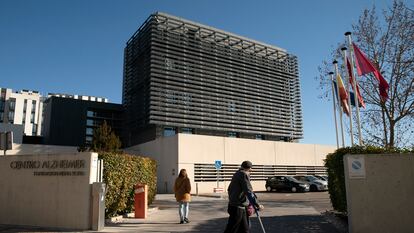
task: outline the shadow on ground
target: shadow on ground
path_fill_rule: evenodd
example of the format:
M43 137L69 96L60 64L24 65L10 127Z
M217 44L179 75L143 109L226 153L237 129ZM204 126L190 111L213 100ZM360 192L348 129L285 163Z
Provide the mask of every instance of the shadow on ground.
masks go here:
M326 221L322 216L312 215L295 215L291 216L285 216L263 217L261 218L265 229L267 233L275 232L280 233L335 233L339 232L336 228ZM194 232L223 232L227 223L227 218L225 219L218 219L212 220L200 225L196 228ZM251 233L262 232L262 230L257 217L251 217Z

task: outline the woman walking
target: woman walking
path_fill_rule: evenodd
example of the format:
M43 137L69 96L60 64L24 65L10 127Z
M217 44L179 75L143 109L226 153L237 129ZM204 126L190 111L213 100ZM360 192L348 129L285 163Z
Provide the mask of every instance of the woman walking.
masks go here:
M176 199L179 204L179 208L180 224L189 223L188 217L189 209L189 203L191 200L191 194L190 196L191 189L191 185L185 169L181 169L178 177L176 178L174 186L174 191Z

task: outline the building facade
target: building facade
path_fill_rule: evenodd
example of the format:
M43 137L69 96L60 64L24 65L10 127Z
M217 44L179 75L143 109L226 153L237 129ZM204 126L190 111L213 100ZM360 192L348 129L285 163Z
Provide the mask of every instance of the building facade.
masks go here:
M282 49L214 28L163 13L155 13L149 17L127 42L124 53L123 104L126 112L125 131L126 147L153 140L159 137L182 133L281 141L296 141L303 136L300 91L297 57Z
M43 111L43 97L36 91L23 90L15 92L12 91L12 89L0 88L0 123L7 124L23 125L23 134L27 136L39 136L43 133L41 132L43 119L42 113Z
M45 102L44 115L44 140L45 144L53 145L86 147L89 146L92 141L94 130L106 121L107 123L118 136L122 135L123 108L121 104L108 103L108 99L95 97L58 94L50 94Z

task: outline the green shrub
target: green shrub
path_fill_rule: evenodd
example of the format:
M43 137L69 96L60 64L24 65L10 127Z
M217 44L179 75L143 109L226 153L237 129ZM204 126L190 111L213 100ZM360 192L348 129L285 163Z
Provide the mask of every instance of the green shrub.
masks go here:
M105 216L109 217L130 212L134 210L134 188L137 183L148 184L148 204L151 204L155 197L156 193L156 161L150 158L130 155L121 153L101 153L98 157L104 160L104 166L103 179L107 186L107 191L105 199L106 210L105 211Z
M333 208L337 211L346 214L347 210L347 205L345 183L344 165L343 160L344 155L349 154L379 154L402 153L410 153L414 152L414 150L393 148L389 149L385 148L370 146L353 146L355 147L338 148L334 153L328 154L325 160L325 167L327 167L329 190L330 197Z

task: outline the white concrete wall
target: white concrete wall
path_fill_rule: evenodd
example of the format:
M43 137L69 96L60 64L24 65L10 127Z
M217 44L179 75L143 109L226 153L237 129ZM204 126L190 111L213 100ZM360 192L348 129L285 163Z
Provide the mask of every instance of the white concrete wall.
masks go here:
M396 154L392 155L346 155L344 161L346 186L349 230L350 233L376 233L381 232L410 233L414 232L414 201L413 197L414 189L414 154ZM348 158L364 159L365 165L361 167L365 169L365 177L359 178L352 178L348 164Z
M91 184L97 181L97 153L78 153L76 154L36 155L0 156L0 224L23 225L85 230L91 228ZM66 168L60 164L63 160L75 161L73 160L83 161L84 165L76 168ZM34 166L24 168L15 164L28 161L33 162ZM38 175L41 172L68 172L72 175L59 175L51 173ZM75 174L71 172L83 172ZM49 167L45 166L49 163ZM57 167L53 166L57 163Z
M216 160L221 160L223 164L240 164L245 160L250 160L253 164L264 165L284 165L307 166L324 166L323 160L328 153L332 153L337 147L309 144L305 144L282 142L259 140L223 137L183 134L178 134L179 150L179 169L186 168L190 177L194 178L194 163L207 163L212 164ZM198 184L198 189L199 193L210 193L217 184L216 182L204 182ZM252 181L253 188L257 191L261 190L265 190L265 181ZM230 182L221 182L221 187L227 188ZM191 178L193 190L195 192L195 181Z
M175 136L162 138L136 146L131 147L124 150L126 152L130 154L145 156L155 159L157 162L157 189L158 193L172 193L173 184L176 177L178 173L178 138L176 134Z
M129 148L126 151L130 153L151 157L157 160L158 164L158 192L163 193L166 191L165 186L172 187L174 181L180 169L186 169L192 183L192 192L196 193L196 185L194 181L194 163L200 163L213 164L215 160L221 160L223 164L240 164L245 160L250 160L253 164L268 165L284 165L307 166L323 166L323 161L327 154L334 151L337 147L329 146L292 143L224 137L209 136L186 134L179 134L174 136L165 138L160 138L147 143ZM199 193L211 193L216 186L216 182L199 182L198 187ZM255 190L265 190L265 181L253 181L252 184ZM219 186L227 188L229 182L222 182ZM175 172L171 171L175 168Z

